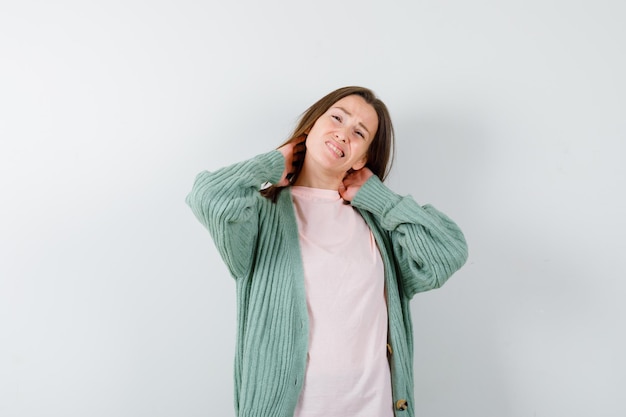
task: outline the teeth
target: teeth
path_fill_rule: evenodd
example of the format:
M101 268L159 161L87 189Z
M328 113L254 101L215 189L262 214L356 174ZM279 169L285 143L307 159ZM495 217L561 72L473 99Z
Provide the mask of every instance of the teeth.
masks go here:
M340 157L343 157L344 155L344 154L341 150L331 143L329 142L327 142L328 146Z

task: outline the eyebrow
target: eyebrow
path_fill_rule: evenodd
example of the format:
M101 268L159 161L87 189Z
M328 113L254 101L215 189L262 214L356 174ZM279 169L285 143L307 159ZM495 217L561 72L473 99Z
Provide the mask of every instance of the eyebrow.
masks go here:
M344 108L340 106L333 107L339 109L345 113L349 116L351 116L353 115ZM371 136L371 132L367 128L362 122L357 123Z

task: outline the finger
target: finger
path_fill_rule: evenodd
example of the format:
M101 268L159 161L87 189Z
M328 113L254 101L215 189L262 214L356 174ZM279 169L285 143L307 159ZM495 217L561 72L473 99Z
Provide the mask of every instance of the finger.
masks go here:
M284 187L290 185L293 178L294 173L287 173L278 183L274 184L279 187Z
M347 187L348 187L357 183L357 179L353 173L352 173L348 175L342 181L346 188Z

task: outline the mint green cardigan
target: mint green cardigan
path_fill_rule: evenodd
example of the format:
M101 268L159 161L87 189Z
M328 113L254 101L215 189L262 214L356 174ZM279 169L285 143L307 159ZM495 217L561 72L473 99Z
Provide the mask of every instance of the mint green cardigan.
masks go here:
M292 417L304 380L309 332L303 273L297 225L289 188L284 189L275 203L260 195L259 188L264 182L277 183L284 171L284 158L279 151L273 151L213 172L203 172L198 175L186 201L198 219L210 231L219 252L236 282L237 316L237 336L235 366L235 409L239 417ZM376 176L372 176L360 189L351 203L359 212L372 230L384 262L388 315L389 362L392 376L393 408L397 417L414 417L413 336L409 301L416 293L440 287L467 259L467 246L462 233L452 220L430 206L420 206L410 197L399 196L386 187ZM404 411L398 408L403 402L409 405Z

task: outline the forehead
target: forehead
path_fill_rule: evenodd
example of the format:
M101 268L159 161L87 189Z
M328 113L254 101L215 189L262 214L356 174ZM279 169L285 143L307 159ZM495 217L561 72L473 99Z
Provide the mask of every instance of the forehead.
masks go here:
M378 116L373 106L365 101L366 100L357 95L350 95L339 100L331 106L331 109L336 108L340 108L349 113L353 117L355 118L357 123L362 123L371 133L373 136L378 126Z

